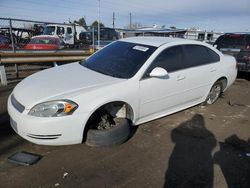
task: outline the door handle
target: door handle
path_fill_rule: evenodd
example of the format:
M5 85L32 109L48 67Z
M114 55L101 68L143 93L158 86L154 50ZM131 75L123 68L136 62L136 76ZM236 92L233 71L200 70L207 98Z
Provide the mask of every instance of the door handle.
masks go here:
M211 72L215 72L217 70L215 68L211 68L210 71Z
M177 76L177 81L179 81L185 79L186 77L182 75L178 75L180 76Z

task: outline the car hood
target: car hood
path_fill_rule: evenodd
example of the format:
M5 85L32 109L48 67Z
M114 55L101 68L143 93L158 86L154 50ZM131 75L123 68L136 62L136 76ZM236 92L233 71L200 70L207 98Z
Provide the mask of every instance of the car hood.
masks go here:
M78 63L73 63L71 64L65 65L52 68L39 72L26 78L17 85L14 90L13 93L18 102L25 106L26 109L30 109L36 104L47 101L51 100L60 99L64 99L67 94L70 96L74 93L81 93L92 91L93 89L97 89L104 86L114 84L124 80L104 75L91 70L84 67ZM71 98L66 98L67 99Z

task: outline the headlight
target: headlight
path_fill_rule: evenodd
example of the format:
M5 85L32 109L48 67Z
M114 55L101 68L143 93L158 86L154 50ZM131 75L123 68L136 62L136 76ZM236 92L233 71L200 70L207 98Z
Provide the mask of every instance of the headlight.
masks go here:
M35 106L30 110L28 114L32 116L41 117L56 117L68 115L72 114L76 109L77 109L78 105L72 101L66 100L62 100L58 101L51 101L42 103Z

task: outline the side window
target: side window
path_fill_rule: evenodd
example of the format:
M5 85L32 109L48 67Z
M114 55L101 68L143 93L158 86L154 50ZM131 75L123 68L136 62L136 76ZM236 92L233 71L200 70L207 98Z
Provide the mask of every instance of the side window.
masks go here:
M208 48L200 45L184 45L184 49L185 55L184 63L186 68L203 65L210 63L211 63L211 59L208 50Z
M72 28L68 27L67 28L67 32L68 34L72 34Z
M146 77L155 67L160 67L165 69L169 72L173 72L182 69L183 52L182 47L183 46L176 46L174 47L168 48L159 54L150 66L146 73Z
M57 27L57 35L60 35L65 33L64 30L64 28L62 27Z
M212 50L208 48L207 49L209 57L209 63L212 63L220 61L220 57L217 53Z

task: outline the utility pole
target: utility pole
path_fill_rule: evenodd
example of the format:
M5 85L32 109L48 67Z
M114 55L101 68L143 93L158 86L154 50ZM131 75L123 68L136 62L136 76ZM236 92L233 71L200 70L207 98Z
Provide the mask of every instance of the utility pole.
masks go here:
M98 5L98 49L100 49L100 0L98 0L99 4Z
M113 12L113 28L115 28L115 12Z
M130 19L130 29L132 29L132 13L129 13Z

